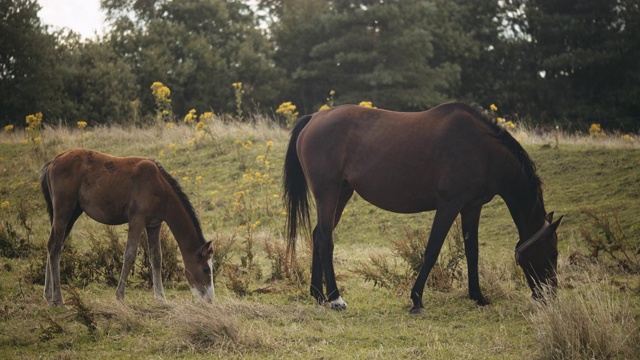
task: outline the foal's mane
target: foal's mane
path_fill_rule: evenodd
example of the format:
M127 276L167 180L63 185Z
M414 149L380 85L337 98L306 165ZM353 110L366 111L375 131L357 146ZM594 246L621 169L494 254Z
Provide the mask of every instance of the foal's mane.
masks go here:
M178 197L192 221L193 224L196 229L197 234L199 238L203 243L206 242L203 235L200 223L197 217L194 209L188 197L184 192L178 182L164 169L160 163L154 160L154 162L167 182L170 184L174 192Z

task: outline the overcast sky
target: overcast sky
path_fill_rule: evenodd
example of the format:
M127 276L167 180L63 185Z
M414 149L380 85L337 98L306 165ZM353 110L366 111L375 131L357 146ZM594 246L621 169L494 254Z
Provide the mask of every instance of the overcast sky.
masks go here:
M56 30L65 27L70 29L80 34L84 38L93 38L95 33L103 34L104 30L104 15L100 10L100 0L37 0L42 8L38 15L43 23L51 26Z

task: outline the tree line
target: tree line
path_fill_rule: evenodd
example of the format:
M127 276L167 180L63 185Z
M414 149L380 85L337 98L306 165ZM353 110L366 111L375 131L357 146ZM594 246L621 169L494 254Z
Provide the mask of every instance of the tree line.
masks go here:
M499 115L537 125L585 128L590 123L600 123L604 127L634 131L640 130L640 3L636 0L263 0L101 0L110 27L107 34L87 40L68 30L50 32L38 17L39 6L36 0L0 0L0 120L3 125L24 123L25 116L42 111L47 122L129 123L150 121L158 109L150 86L158 82L170 89L171 115L180 118L195 108L198 112L235 113L240 105L242 112L272 112L283 102L292 101L300 114L315 112L323 105L371 101L376 107L402 111L421 111L455 98L486 107L497 103ZM238 103L237 88L241 83L242 103Z

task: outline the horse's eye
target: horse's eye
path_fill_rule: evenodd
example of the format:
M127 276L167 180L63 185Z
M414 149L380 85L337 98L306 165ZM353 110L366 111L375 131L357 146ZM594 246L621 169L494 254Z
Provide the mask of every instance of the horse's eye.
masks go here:
M204 273L208 275L209 274L211 273L211 269L208 267L204 267L203 269Z

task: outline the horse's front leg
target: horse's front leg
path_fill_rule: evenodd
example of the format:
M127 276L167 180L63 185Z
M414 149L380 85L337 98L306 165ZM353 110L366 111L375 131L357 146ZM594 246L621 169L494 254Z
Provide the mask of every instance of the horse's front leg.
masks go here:
M146 227L147 232L150 260L152 272L152 278L154 293L154 298L161 301L166 302L165 294L163 288L161 271L162 257L161 251L160 232L161 226L154 227Z
M481 210L481 206L467 211L463 211L461 215L462 227L462 231L464 238L465 253L467 261L468 275L469 297L470 299L475 301L479 306L490 305L489 301L485 299L481 292L479 283L478 266L479 247L478 244L478 229Z
M126 284L128 276L136 258L138 246L141 238L143 226L131 223L129 223L128 235L124 257L123 265L121 274L116 292L116 297L119 301L124 302Z
M411 298L413 302L413 306L409 313L416 314L422 313L424 308L422 300L425 284L431 270L435 264L446 236L452 224L460 211L453 207L443 209L437 210L434 219L428 242L425 249L423 264L411 292Z

